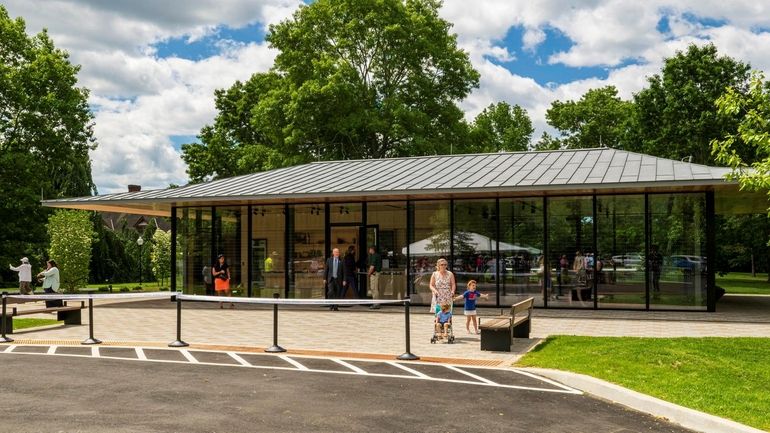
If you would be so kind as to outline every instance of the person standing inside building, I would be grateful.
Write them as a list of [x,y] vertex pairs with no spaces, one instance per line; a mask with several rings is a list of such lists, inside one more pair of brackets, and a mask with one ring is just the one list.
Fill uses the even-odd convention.
[[33,291],[31,287],[32,278],[31,267],[27,257],[23,257],[21,260],[21,264],[17,267],[12,266],[14,265],[9,265],[12,271],[18,272],[19,284],[19,294],[24,295],[31,294]]
[[[46,263],[46,270],[41,272],[36,276],[39,278],[43,277],[43,289],[46,294],[54,294],[58,292],[60,285],[60,275],[57,264],[54,260],[48,260]],[[46,308],[51,308],[64,306],[62,300],[48,300],[46,303]]]
[[649,264],[651,275],[652,281],[653,295],[654,299],[658,299],[660,295],[660,282],[663,259],[663,257],[658,250],[658,245],[651,245],[650,248]]
[[[226,262],[225,256],[223,254],[219,254],[215,263],[212,268],[211,274],[214,278],[214,288],[217,296],[226,296],[231,297],[232,295],[230,284],[231,275],[230,273],[229,266]],[[231,301],[230,308],[234,308],[234,304]],[[220,301],[220,308],[223,308],[223,303]]]
[[202,275],[204,283],[205,289],[205,294],[208,296],[213,296],[214,294],[213,283],[213,279],[211,266],[205,265],[202,270]]
[[576,275],[577,283],[575,286],[575,289],[578,300],[582,303],[583,301],[582,295],[582,291],[587,282],[586,267],[586,263],[585,258],[580,251],[577,251],[575,258],[573,262],[573,271]]
[[[375,300],[381,299],[379,284],[379,279],[382,268],[382,259],[375,246],[370,246],[368,250],[367,266],[368,268],[367,274],[368,276],[369,288],[372,294],[372,298]],[[369,309],[379,309],[381,305],[377,304],[372,304]]]
[[[334,248],[332,251],[332,257],[326,260],[326,265],[324,269],[324,279],[326,286],[327,297],[332,298],[341,298],[343,291],[343,287],[347,284],[344,280],[344,263],[340,256],[340,252],[338,248]],[[336,305],[331,305],[329,310],[338,311],[338,306]]]
[[355,255],[355,246],[350,245],[344,258],[344,264],[343,269],[344,273],[343,280],[343,292],[341,298],[345,298],[348,289],[352,289],[353,296],[358,297],[356,277],[357,265]]

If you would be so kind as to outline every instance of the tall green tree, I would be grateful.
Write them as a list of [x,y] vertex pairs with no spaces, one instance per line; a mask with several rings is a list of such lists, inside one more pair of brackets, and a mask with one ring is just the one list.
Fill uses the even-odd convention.
[[[26,255],[42,261],[47,241],[45,225],[49,212],[40,207],[40,197],[49,198],[89,195],[95,191],[88,152],[95,147],[92,131],[92,117],[87,102],[88,90],[76,86],[79,67],[70,63],[66,52],[57,49],[45,31],[33,36],[27,35],[25,23],[21,18],[11,19],[5,7],[0,4],[0,218],[3,222],[3,228],[0,232],[0,262],[15,262],[20,255]],[[0,279],[11,278],[6,269],[0,267]]]
[[457,47],[456,36],[450,33],[451,24],[439,16],[440,2],[432,0],[320,0],[300,8],[291,18],[270,27],[266,40],[279,52],[272,71],[253,75],[246,83],[236,83],[232,88],[217,93],[218,116],[213,125],[203,129],[199,137],[202,143],[183,146],[183,157],[188,164],[191,179],[196,182],[209,177],[224,177],[312,160],[366,158],[444,153],[461,148],[467,141],[467,127],[457,103],[478,85],[479,74],[474,70],[466,53]]
[[60,273],[61,286],[65,291],[73,292],[77,289],[86,285],[89,277],[89,267],[91,259],[91,250],[95,235],[90,214],[84,211],[59,210],[50,216],[47,227],[51,240],[49,252],[49,257],[57,262]]
[[[711,154],[711,141],[735,132],[738,127],[739,117],[732,113],[718,111],[715,102],[728,88],[733,88],[738,93],[745,93],[748,81],[750,66],[729,57],[719,55],[714,45],[698,46],[690,45],[687,50],[665,60],[662,72],[649,78],[649,87],[636,94],[634,98],[636,106],[635,127],[636,137],[631,143],[633,150],[662,157],[677,159],[692,157],[692,162],[704,164],[715,164]],[[745,157],[750,157],[745,148],[736,144],[736,152]]]
[[467,145],[463,150],[469,152],[527,151],[529,147],[531,137],[534,131],[531,120],[526,110],[516,104],[512,106],[505,102],[493,103],[477,115],[471,127],[470,139]]
[[165,231],[157,228],[152,237],[150,257],[152,265],[152,272],[162,287],[166,279],[170,277],[171,267],[171,235],[170,231]]
[[[561,148],[593,148],[600,147],[623,148],[629,134],[629,129],[633,112],[633,103],[619,98],[617,89],[613,86],[607,86],[602,88],[589,90],[577,101],[554,101],[546,113],[547,122],[560,132],[559,142]],[[546,140],[544,146],[552,145]]]

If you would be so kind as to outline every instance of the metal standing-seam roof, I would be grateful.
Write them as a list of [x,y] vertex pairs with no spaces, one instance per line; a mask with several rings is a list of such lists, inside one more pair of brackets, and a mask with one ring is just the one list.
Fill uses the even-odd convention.
[[89,204],[142,203],[190,203],[208,201],[326,198],[337,196],[361,196],[493,192],[513,192],[588,189],[647,188],[681,186],[702,186],[724,184],[728,168],[714,167],[672,160],[615,149],[602,148],[551,151],[473,154],[317,162],[175,188],[43,201],[43,205],[59,207],[85,207]]

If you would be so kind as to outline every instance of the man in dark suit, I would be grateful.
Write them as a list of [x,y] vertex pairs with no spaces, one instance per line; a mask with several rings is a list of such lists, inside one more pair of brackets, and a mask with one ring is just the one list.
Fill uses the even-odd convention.
[[[324,275],[326,286],[327,296],[330,298],[340,298],[343,293],[343,287],[347,284],[344,280],[344,262],[340,257],[340,252],[338,248],[334,248],[332,251],[332,257],[327,259],[324,271]],[[339,306],[335,305],[330,306],[330,310],[337,311]]]

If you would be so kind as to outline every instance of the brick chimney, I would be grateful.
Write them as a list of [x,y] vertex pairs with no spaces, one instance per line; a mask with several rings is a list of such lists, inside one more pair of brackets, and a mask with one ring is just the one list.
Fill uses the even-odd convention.
[[140,192],[141,190],[141,185],[129,184],[128,187],[128,192]]

